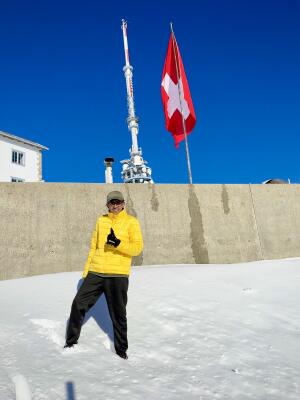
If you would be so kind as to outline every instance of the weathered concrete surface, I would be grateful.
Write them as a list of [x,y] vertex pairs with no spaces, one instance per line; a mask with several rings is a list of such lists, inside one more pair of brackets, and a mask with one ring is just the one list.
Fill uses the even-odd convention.
[[140,220],[145,242],[143,254],[133,260],[134,265],[201,263],[230,263],[266,259],[300,256],[300,185],[153,185],[37,183],[14,184],[0,182],[0,279],[8,279],[39,274],[76,270],[82,270],[88,251],[91,234],[98,215],[106,212],[105,201],[107,193],[112,190],[120,190],[124,193],[128,212]]
[[251,185],[251,188],[259,235],[261,244],[263,259],[286,258],[296,256],[300,256],[300,185]]
[[[196,195],[200,206],[198,212],[195,205],[190,224],[196,225],[195,229],[199,229],[200,224],[195,222],[195,214],[202,214],[203,237],[202,241],[205,241],[202,250],[199,251],[199,245],[195,245],[195,252],[199,252],[199,257],[194,257],[195,263],[227,263],[249,261],[261,259],[260,244],[258,239],[250,192],[248,185],[195,185],[192,187]],[[201,236],[200,231],[195,236],[194,242],[198,240]],[[204,251],[208,256],[203,258]]]

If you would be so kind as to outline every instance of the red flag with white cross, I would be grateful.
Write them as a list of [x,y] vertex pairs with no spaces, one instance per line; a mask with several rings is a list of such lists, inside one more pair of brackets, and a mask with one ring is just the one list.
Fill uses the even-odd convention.
[[180,142],[185,139],[184,129],[187,135],[189,134],[195,126],[196,118],[188,83],[179,49],[173,31],[170,36],[163,72],[162,76],[161,91],[163,105],[165,116],[166,129],[172,133],[175,143],[176,148],[178,148]]

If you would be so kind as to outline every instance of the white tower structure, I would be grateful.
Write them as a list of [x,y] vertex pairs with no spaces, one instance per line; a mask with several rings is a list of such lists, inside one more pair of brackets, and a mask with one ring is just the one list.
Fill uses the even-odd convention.
[[113,178],[112,167],[114,160],[114,159],[110,157],[106,157],[104,161],[105,167],[105,182],[108,183],[113,183]]
[[125,65],[123,69],[126,81],[127,95],[128,117],[127,119],[128,129],[131,133],[132,141],[132,147],[129,149],[130,159],[121,161],[122,165],[122,178],[125,183],[153,183],[152,176],[151,178],[152,171],[147,165],[147,161],[143,160],[142,155],[142,149],[138,147],[138,142],[137,138],[138,132],[138,119],[135,114],[132,77],[133,76],[132,72],[133,68],[130,64],[129,59],[129,54],[127,34],[127,23],[123,18],[122,22],[122,26],[125,57]]

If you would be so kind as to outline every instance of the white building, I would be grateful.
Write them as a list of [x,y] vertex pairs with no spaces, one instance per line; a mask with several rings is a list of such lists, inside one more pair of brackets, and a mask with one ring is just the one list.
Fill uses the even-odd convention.
[[37,182],[42,181],[42,150],[48,150],[48,148],[37,143],[32,142],[26,139],[21,138],[2,131],[0,131],[0,182]]

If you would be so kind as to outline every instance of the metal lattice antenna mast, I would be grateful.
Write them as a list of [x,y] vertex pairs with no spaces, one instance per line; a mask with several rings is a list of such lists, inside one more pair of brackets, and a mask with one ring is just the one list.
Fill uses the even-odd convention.
[[138,131],[138,119],[135,114],[132,77],[133,75],[132,71],[134,67],[130,66],[127,33],[127,22],[122,18],[122,26],[125,57],[125,65],[123,69],[126,82],[127,96],[128,116],[127,120],[128,128],[131,133],[132,141],[132,145],[129,151],[130,155],[130,160],[124,160],[120,162],[123,163],[122,178],[125,183],[142,183],[153,182],[151,175],[152,172],[150,168],[146,166],[147,162],[143,160],[141,148],[138,148],[138,143],[137,139]]

